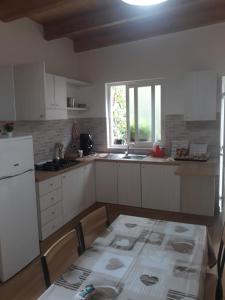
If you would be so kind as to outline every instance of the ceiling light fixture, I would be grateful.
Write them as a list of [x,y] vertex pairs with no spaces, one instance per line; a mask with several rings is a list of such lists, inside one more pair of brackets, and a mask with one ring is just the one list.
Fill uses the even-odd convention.
[[142,6],[147,6],[154,5],[168,1],[166,0],[121,0],[124,2],[131,5]]

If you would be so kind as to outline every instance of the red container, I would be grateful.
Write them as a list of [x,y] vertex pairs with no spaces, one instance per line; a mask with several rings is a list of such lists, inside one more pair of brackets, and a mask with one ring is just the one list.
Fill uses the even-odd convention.
[[158,145],[155,146],[157,147],[154,147],[151,153],[152,156],[154,157],[163,158],[165,156],[165,152],[163,148],[162,148]]

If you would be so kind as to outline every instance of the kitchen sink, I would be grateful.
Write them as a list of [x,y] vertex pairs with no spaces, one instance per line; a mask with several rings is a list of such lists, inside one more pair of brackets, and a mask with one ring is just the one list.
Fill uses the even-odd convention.
[[124,155],[124,154],[109,153],[105,158],[106,158],[110,160],[115,160],[122,159]]
[[127,156],[123,156],[122,159],[133,160],[141,160],[147,157],[147,155],[140,155],[134,154],[130,154]]
[[109,159],[110,160],[141,160],[147,157],[147,155],[132,154],[128,154],[128,155],[127,157],[124,153],[120,154],[122,153],[109,153],[105,158]]

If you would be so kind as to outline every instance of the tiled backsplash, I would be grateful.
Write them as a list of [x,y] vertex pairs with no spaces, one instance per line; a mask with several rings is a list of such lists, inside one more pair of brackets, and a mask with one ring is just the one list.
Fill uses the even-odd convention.
[[71,130],[73,121],[69,120],[59,120],[55,121],[16,121],[15,126],[14,135],[32,135],[34,144],[34,157],[35,163],[43,161],[50,159],[54,157],[54,145],[58,142],[62,142],[66,147],[70,143],[71,137]]
[[[31,135],[33,136],[34,148],[34,157],[35,163],[48,160],[53,158],[55,153],[54,147],[56,143],[61,142],[66,147],[70,144],[71,140],[72,125],[74,120],[58,120],[54,121],[19,121],[15,122],[14,136]],[[84,118],[82,119],[76,119],[79,128],[81,133],[91,133],[93,137],[95,144],[95,151],[106,151],[107,146],[106,139],[106,118]]]
[[82,118],[77,120],[80,127],[80,132],[83,133],[91,133],[94,143],[94,147],[95,151],[98,151],[103,152],[107,151],[107,135],[106,122],[106,118]]
[[[32,135],[34,142],[34,152],[35,162],[43,161],[54,157],[54,145],[58,142],[62,142],[66,148],[71,140],[71,135],[73,120],[59,120],[55,121],[19,121],[15,123],[15,128],[14,135]],[[166,115],[163,126],[165,139],[165,145],[167,149],[170,149],[172,140],[179,140],[186,139],[193,143],[207,143],[209,152],[211,152],[212,157],[219,157],[219,114],[217,121],[185,122],[183,115]],[[91,133],[95,144],[95,151],[107,151],[106,119],[107,118],[81,118],[76,120],[81,133]]]
[[184,122],[184,115],[166,115],[163,126],[164,127],[165,145],[167,149],[170,149],[172,140],[187,140],[191,143],[204,143],[208,144],[208,150],[211,154],[211,157],[219,157],[220,133],[220,128],[219,113],[216,121],[206,121]]

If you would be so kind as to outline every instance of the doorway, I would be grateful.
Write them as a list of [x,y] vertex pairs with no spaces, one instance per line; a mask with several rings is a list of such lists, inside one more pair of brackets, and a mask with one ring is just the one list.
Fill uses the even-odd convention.
[[222,212],[223,216],[223,220],[225,219],[224,212],[225,209],[224,204],[224,180],[225,174],[224,176],[225,152],[224,144],[225,138],[224,134],[225,132],[225,76],[223,77],[222,78],[222,87],[221,106],[221,114],[220,121],[221,119],[220,126],[220,150],[219,175],[219,202],[220,212]]

